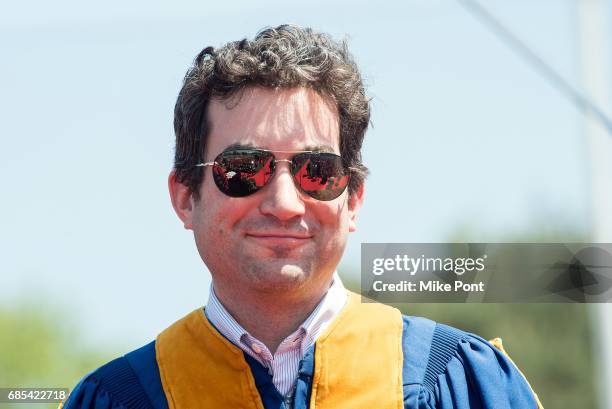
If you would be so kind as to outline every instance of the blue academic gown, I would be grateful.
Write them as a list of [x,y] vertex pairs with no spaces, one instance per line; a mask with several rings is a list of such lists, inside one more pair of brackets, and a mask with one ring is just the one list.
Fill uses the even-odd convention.
[[[402,343],[404,352],[403,381],[404,407],[414,409],[444,409],[491,408],[495,409],[538,408],[536,399],[528,383],[511,361],[500,351],[482,338],[424,318],[403,316]],[[155,355],[155,341],[111,362],[88,375],[76,386],[65,405],[64,409],[114,409],[118,408],[167,409],[168,405],[163,390]],[[274,386],[268,371],[252,358],[245,354],[245,359],[250,366],[265,409],[286,409],[283,398]],[[314,346],[307,353],[300,364],[293,405],[293,409],[305,409],[309,407],[311,381],[314,368]]]

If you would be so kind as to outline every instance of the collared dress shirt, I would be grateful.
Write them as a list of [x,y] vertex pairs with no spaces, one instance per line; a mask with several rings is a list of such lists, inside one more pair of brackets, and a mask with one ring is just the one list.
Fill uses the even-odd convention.
[[299,362],[318,337],[340,312],[347,302],[347,293],[339,276],[335,272],[332,284],[323,298],[303,323],[291,334],[282,341],[274,354],[260,341],[247,332],[231,315],[219,301],[211,284],[209,298],[205,311],[207,318],[227,339],[268,369],[273,378],[273,382],[278,391],[285,396],[286,400],[290,400],[298,374]]

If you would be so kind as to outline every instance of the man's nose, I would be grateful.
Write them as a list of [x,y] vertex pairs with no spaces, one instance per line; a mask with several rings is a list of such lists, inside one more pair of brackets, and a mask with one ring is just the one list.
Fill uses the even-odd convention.
[[290,171],[287,165],[282,163],[277,163],[276,171],[268,184],[260,193],[264,195],[260,207],[261,214],[271,215],[282,221],[286,221],[296,216],[302,216],[305,212],[305,205],[300,192],[294,182]]

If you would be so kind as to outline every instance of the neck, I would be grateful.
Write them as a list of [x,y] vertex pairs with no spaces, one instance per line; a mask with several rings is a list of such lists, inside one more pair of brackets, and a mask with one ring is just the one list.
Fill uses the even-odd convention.
[[272,294],[268,293],[253,293],[245,294],[244,290],[236,291],[235,286],[226,286],[213,283],[215,294],[221,303],[237,322],[254,337],[263,342],[273,355],[281,342],[298,328],[312,312],[325,295],[331,284],[332,277],[324,285],[309,294],[305,291],[297,291],[293,293]]

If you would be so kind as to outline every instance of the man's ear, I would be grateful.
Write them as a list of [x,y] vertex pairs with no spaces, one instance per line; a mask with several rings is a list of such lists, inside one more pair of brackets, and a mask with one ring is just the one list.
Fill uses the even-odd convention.
[[183,223],[185,229],[193,229],[192,221],[194,205],[193,198],[191,193],[189,187],[180,182],[177,181],[175,170],[172,170],[168,178],[168,186],[172,205],[179,218]]
[[357,230],[356,219],[357,221],[357,215],[363,203],[364,198],[365,184],[362,182],[357,191],[349,195],[348,203],[349,221],[349,232],[353,232]]

